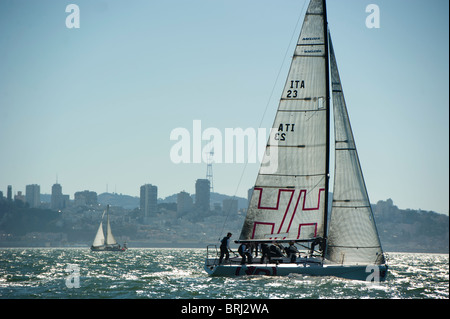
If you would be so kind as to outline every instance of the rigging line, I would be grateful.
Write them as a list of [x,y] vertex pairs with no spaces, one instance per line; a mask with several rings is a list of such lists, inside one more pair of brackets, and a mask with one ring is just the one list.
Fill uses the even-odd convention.
[[[275,88],[284,65],[291,46],[292,40],[293,42],[294,37],[297,33],[297,29],[302,17],[304,16],[303,12],[305,5],[308,1],[304,0],[303,5],[298,18],[290,39],[289,44],[287,48],[276,78],[270,94],[258,127],[261,127],[269,105],[273,95]],[[248,158],[247,158],[235,191],[235,193],[232,198],[234,200],[239,189],[245,171],[248,163]],[[220,234],[222,234],[228,219],[231,210],[229,210],[227,214],[221,230]],[[251,147],[251,152],[255,146],[254,142]],[[220,241],[220,236],[219,239]]]
[[302,17],[304,16],[303,12],[305,5],[307,1],[305,0],[304,2],[297,21],[290,39],[289,44],[285,52],[285,54],[280,67],[269,97],[269,98],[264,111],[260,122],[259,127],[261,127],[264,118],[271,100],[277,83],[282,70],[289,52],[290,52],[291,44],[294,38],[294,36],[299,33],[297,33],[297,29]]

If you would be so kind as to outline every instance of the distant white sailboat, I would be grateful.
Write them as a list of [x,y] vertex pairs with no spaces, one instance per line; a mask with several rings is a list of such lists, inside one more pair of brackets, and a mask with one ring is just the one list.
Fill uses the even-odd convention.
[[[107,205],[106,213],[107,215],[107,224],[106,241],[105,239],[102,222],[101,220],[98,230],[91,247],[91,251],[123,251],[127,250],[126,244],[122,247],[118,244],[113,235],[111,229],[109,217],[109,205]],[[105,213],[105,211],[102,216],[102,221]]]
[[[242,264],[241,257],[233,257],[219,265],[219,258],[206,258],[204,270],[211,275],[222,276],[255,275],[287,275],[292,273],[322,276],[335,276],[360,280],[385,280],[387,268],[366,189],[352,132],[327,24],[325,0],[311,0],[306,13],[289,72],[262,163],[254,188],[238,243],[253,246],[292,242],[307,248],[306,253],[296,254],[294,258],[287,257],[254,258],[251,264]],[[330,141],[330,67],[331,71],[335,135],[335,171],[332,208],[330,218],[328,212]],[[276,153],[277,167],[268,169],[265,163],[272,164]]]

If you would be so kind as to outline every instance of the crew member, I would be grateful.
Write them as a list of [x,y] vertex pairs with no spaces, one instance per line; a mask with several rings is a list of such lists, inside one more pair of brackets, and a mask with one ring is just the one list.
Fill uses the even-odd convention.
[[295,262],[296,260],[297,255],[298,251],[297,247],[294,245],[294,241],[290,241],[289,243],[289,247],[286,248],[285,251],[288,257],[290,257],[291,261],[291,262]]
[[221,240],[220,253],[219,264],[221,264],[224,256],[225,254],[225,260],[226,262],[229,258],[229,252],[231,252],[231,250],[229,246],[230,239],[232,235],[230,232]]
[[241,263],[243,266],[246,262],[248,257],[248,263],[251,264],[252,262],[252,256],[250,252],[250,246],[247,244],[243,243],[239,246],[238,251],[239,255],[242,257],[241,262]]

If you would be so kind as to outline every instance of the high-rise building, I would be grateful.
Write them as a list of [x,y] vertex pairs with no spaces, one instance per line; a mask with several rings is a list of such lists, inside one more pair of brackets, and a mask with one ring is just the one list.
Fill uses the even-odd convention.
[[51,209],[57,210],[62,208],[62,188],[60,184],[56,183],[52,185],[51,202]]
[[[69,206],[69,195],[66,195],[62,194],[62,187],[60,184],[56,183],[52,186],[51,201],[51,209],[58,210],[66,208]],[[83,200],[85,202],[84,197]]]
[[13,186],[9,185],[7,187],[7,199],[8,201],[12,201],[12,187]]
[[209,180],[205,179],[198,179],[196,182],[195,187],[196,191],[195,200],[195,208],[197,212],[201,215],[204,215],[208,213],[210,209],[210,184]]
[[93,191],[86,190],[84,191],[76,192],[74,195],[74,204],[77,206],[93,206],[98,204],[97,197],[97,193]]
[[38,207],[40,204],[40,186],[35,184],[31,184],[33,185],[26,185],[26,192],[25,196],[26,198],[26,202],[29,204],[30,208]]
[[192,198],[189,193],[183,191],[177,194],[177,216],[182,216],[187,213],[191,212],[193,208],[193,202]]
[[143,213],[144,222],[146,222],[149,217],[152,217],[156,215],[157,211],[157,186],[155,186],[151,184],[145,184],[140,187],[140,208]]
[[24,204],[26,203],[26,199],[24,195],[23,197],[22,191],[18,191],[18,192],[14,197],[14,201],[20,201],[24,203]]

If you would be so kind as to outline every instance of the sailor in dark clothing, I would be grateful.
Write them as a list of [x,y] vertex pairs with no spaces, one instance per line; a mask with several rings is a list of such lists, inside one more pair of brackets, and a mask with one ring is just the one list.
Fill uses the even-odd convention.
[[251,257],[258,257],[258,244],[256,243],[250,243],[248,247],[251,255],[253,256]]
[[318,244],[320,252],[321,251],[323,251],[325,246],[325,240],[323,238],[320,237],[316,238],[315,238],[313,242],[311,244],[310,252],[310,256],[312,256],[315,250],[315,248]]
[[289,242],[289,247],[285,248],[285,251],[288,257],[290,257],[292,263],[296,261],[297,254],[299,253],[297,247],[295,246],[293,241]]
[[229,246],[230,239],[232,235],[231,233],[228,233],[227,236],[222,239],[220,249],[220,253],[219,264],[221,264],[224,256],[225,254],[225,260],[226,262],[229,258],[229,252],[231,252],[231,250]]
[[239,246],[238,251],[239,254],[242,258],[241,263],[243,266],[246,262],[248,257],[248,263],[251,264],[252,262],[252,256],[250,252],[250,248],[249,244],[245,244],[243,243]]
[[283,249],[282,245],[278,244],[272,244],[269,248],[270,252],[270,256],[273,257],[283,257],[282,250],[281,252],[280,245]]
[[266,257],[268,258],[268,262],[270,263],[271,262],[269,246],[265,243],[262,243],[261,245],[261,249],[262,253],[261,262],[263,263]]

